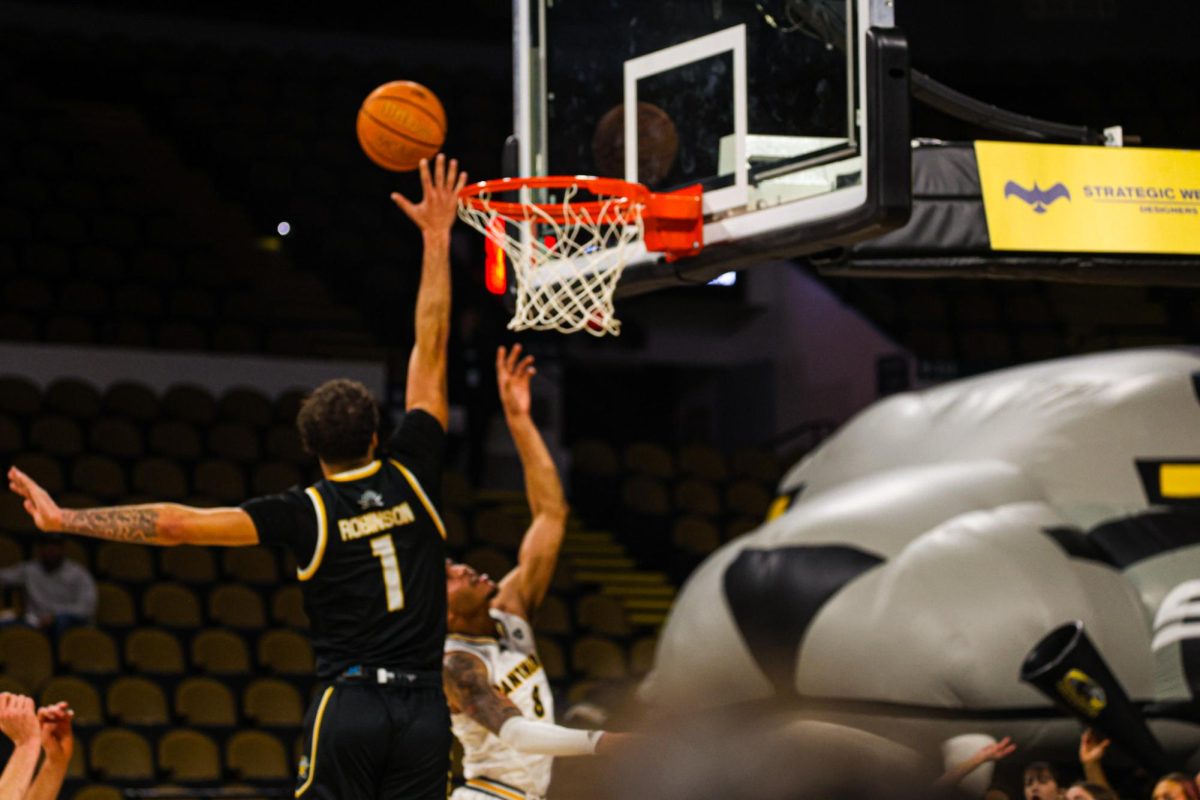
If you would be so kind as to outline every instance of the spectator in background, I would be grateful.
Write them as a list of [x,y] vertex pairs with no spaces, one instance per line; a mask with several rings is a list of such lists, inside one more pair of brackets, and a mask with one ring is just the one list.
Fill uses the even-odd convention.
[[1112,741],[1106,738],[1102,739],[1098,733],[1089,728],[1084,731],[1081,737],[1079,749],[1079,759],[1084,775],[1084,782],[1107,789],[1112,794],[1112,789],[1102,765],[1103,758]]
[[1024,773],[1023,783],[1025,800],[1058,800],[1063,793],[1056,773],[1048,762],[1034,762],[1027,767]]
[[1066,800],[1119,800],[1117,794],[1107,786],[1085,781],[1078,781],[1068,788],[1065,796]]
[[57,636],[70,627],[90,624],[96,612],[97,594],[94,578],[81,566],[65,558],[62,534],[45,534],[37,538],[36,559],[0,570],[0,586],[21,588],[24,593],[24,622],[32,627],[50,632]]
[[[64,702],[38,709],[35,714],[33,700],[23,695],[0,693],[0,731],[13,742],[14,749],[0,777],[0,800],[55,800],[62,786],[73,752],[73,737],[71,721],[73,713]],[[44,750],[45,757],[40,770],[35,769]]]
[[1152,800],[1200,800],[1200,790],[1193,779],[1181,772],[1173,772],[1162,777],[1155,786],[1152,795]]

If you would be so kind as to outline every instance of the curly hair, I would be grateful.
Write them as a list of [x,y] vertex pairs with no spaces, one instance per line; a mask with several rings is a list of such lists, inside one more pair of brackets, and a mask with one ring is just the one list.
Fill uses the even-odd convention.
[[297,416],[296,425],[306,450],[326,463],[342,463],[366,457],[370,446],[372,436],[378,432],[379,412],[373,397],[364,385],[356,381],[345,379],[334,379],[326,382],[315,389],[302,403]]

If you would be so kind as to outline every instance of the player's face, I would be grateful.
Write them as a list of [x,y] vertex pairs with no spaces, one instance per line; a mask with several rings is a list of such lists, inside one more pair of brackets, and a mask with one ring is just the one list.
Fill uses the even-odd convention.
[[468,565],[448,561],[446,567],[448,602],[449,610],[458,614],[469,613],[486,604],[496,590],[496,583],[485,573],[480,573]]
[[1187,800],[1187,796],[1183,787],[1176,782],[1171,780],[1162,780],[1155,787],[1152,796],[1152,800]]

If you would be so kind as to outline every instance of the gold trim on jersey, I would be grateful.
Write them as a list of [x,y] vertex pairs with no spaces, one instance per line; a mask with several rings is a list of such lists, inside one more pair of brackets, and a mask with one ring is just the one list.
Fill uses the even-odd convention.
[[315,717],[313,728],[311,753],[309,758],[308,773],[304,783],[295,792],[295,797],[300,797],[310,786],[314,778],[317,764],[317,755],[320,730],[326,706],[334,690],[334,686],[328,686],[324,692]]
[[323,500],[318,491],[315,487],[309,487],[305,490],[313,504],[317,520],[317,540],[312,559],[306,567],[297,569],[298,580],[305,581],[311,579],[316,572],[322,561],[327,542],[327,516]]
[[479,635],[474,635],[459,633],[448,633],[446,638],[456,640],[471,644],[497,644],[498,638],[493,636]]
[[430,515],[442,538],[446,539],[447,534],[442,521],[438,513],[434,508],[416,477],[406,468],[400,463],[394,459],[389,459],[390,463],[398,469],[404,476],[412,488],[421,500],[424,506]]
[[524,792],[496,781],[478,777],[467,779],[466,785],[474,789],[504,800],[527,800]]
[[335,482],[347,482],[369,477],[379,471],[382,465],[382,461],[376,460],[362,467],[349,470],[328,476],[328,479]]

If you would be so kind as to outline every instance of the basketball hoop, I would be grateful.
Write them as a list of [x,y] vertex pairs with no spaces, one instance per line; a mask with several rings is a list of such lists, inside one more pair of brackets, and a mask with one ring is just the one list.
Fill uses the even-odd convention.
[[[512,330],[557,330],[567,334],[583,330],[594,335],[619,334],[621,324],[614,316],[613,294],[636,243],[643,242],[647,251],[664,252],[669,260],[700,252],[702,245],[701,191],[699,186],[667,194],[655,194],[642,185],[617,179],[580,176],[503,178],[466,186],[459,194],[458,216],[503,250],[511,264],[516,287],[516,310],[508,326]],[[495,199],[515,191],[516,200]]]

